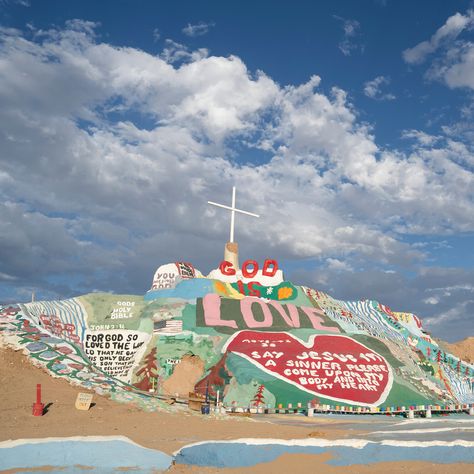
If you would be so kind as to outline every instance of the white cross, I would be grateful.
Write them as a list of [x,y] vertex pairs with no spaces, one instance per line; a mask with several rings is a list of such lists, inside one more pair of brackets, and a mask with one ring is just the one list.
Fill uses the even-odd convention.
[[234,235],[235,217],[235,213],[238,212],[255,217],[259,218],[260,216],[256,214],[238,209],[235,207],[236,203],[236,189],[233,185],[232,192],[232,203],[231,207],[213,202],[208,200],[208,204],[209,204],[226,209],[231,211],[231,215],[230,238],[230,242],[234,242]]

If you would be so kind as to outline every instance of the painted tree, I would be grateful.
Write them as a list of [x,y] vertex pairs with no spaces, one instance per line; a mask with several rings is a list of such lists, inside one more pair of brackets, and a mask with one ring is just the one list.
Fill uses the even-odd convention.
[[431,349],[428,345],[426,350],[427,352],[427,358],[429,359],[431,355]]
[[158,379],[158,372],[156,360],[156,350],[156,346],[145,358],[144,364],[136,373],[137,376],[143,376],[140,382],[134,384],[134,386],[143,391],[148,391],[153,388],[153,379]]
[[437,363],[439,364],[441,363],[441,359],[442,355],[441,350],[438,350],[437,355]]
[[459,360],[456,367],[456,370],[459,374],[461,370],[461,360]]
[[264,397],[263,393],[264,389],[265,388],[263,384],[259,386],[255,395],[253,399],[254,405],[257,407],[262,404],[264,403]]
[[208,374],[196,384],[194,390],[196,393],[205,394],[207,388],[209,395],[213,396],[217,396],[217,389],[221,390],[221,393],[226,384],[230,381],[231,377],[229,373],[226,368],[226,362],[227,354],[224,354],[221,360],[211,368]]

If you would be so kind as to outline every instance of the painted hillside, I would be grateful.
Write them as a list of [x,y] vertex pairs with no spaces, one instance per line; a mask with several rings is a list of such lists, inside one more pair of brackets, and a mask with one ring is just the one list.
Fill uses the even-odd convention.
[[264,405],[270,407],[291,403],[344,404],[354,406],[393,406],[431,404],[473,403],[474,366],[444,351],[423,329],[422,322],[415,314],[396,312],[374,300],[340,301],[321,291],[286,281],[275,260],[246,261],[238,271],[226,260],[206,278],[190,264],[180,262],[162,265],[155,273],[151,289],[143,296],[93,293],[66,300],[37,302],[0,307],[0,336],[6,344],[24,350],[34,362],[58,377],[66,377],[73,383],[105,393],[118,400],[139,402],[144,408],[155,409],[160,403],[154,395],[188,396],[189,391],[218,395],[226,406]]

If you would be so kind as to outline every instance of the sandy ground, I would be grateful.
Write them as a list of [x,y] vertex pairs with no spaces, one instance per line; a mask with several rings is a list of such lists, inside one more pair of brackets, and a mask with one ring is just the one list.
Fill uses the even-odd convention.
[[[232,439],[249,437],[278,438],[284,439],[313,437],[342,438],[363,433],[352,431],[348,432],[338,428],[338,420],[322,419],[304,426],[292,426],[276,424],[269,421],[256,421],[250,418],[235,418],[219,419],[185,411],[180,413],[147,413],[124,404],[120,404],[94,394],[95,405],[88,412],[76,410],[74,404],[78,392],[83,390],[70,385],[64,380],[55,379],[31,364],[22,353],[0,347],[0,441],[12,439],[99,435],[123,435],[146,447],[157,449],[170,454],[184,445],[195,442],[213,439]],[[462,469],[463,474],[474,473],[474,465],[439,465],[428,463],[401,462],[376,464],[367,466],[334,467],[324,464],[330,457],[330,453],[321,455],[285,455],[270,463],[261,464],[250,468],[224,469],[181,466],[173,466],[169,471],[175,473],[215,473],[219,472],[240,473],[297,473],[301,472],[336,473],[374,473],[379,472],[392,473],[425,473],[435,474],[452,472],[456,469]],[[32,417],[31,410],[35,397],[37,382],[42,384],[43,402],[50,405],[47,412],[43,417]]]
[[467,464],[443,465],[424,462],[400,462],[380,463],[368,465],[357,465],[336,467],[323,464],[332,457],[329,453],[317,455],[303,454],[286,454],[271,463],[264,463],[248,468],[223,469],[181,466],[173,466],[170,472],[184,474],[213,474],[217,473],[234,474],[271,474],[275,473],[288,474],[349,474],[427,474],[451,474],[455,473],[470,474],[474,473],[474,466]]
[[470,363],[474,363],[474,337],[469,337],[463,340],[452,344],[444,343],[447,350],[456,356]]

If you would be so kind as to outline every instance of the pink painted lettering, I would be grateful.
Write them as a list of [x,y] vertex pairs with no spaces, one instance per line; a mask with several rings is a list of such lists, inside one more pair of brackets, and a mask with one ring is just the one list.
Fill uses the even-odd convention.
[[223,326],[232,328],[237,329],[237,325],[235,321],[221,319],[220,302],[220,297],[216,294],[212,293],[204,296],[203,300],[203,304],[205,324],[208,326]]
[[300,328],[300,321],[298,311],[295,305],[289,304],[286,305],[289,314],[288,315],[283,307],[279,302],[275,301],[270,301],[269,304],[273,306],[278,312],[289,327]]
[[[255,328],[270,327],[273,322],[273,318],[269,308],[267,304],[259,299],[255,297],[246,297],[241,300],[240,306],[243,317],[246,324],[249,328]],[[256,320],[252,311],[252,304],[259,304],[262,309],[264,317],[263,321],[258,321]]]

